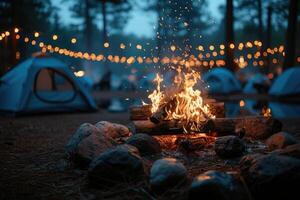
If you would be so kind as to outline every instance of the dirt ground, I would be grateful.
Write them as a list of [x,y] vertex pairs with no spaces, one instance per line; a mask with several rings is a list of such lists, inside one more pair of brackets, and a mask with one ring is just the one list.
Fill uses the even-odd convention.
[[[85,175],[83,171],[71,169],[64,170],[66,165],[64,158],[64,146],[79,125],[85,122],[94,123],[104,120],[126,124],[130,121],[127,113],[109,113],[106,111],[102,110],[95,113],[81,113],[55,114],[27,116],[16,118],[10,118],[0,117],[0,199],[6,200],[11,199],[21,200],[22,199],[81,199],[86,200],[95,198],[94,195],[86,190],[86,186]],[[287,119],[282,121],[284,125],[284,130],[294,133],[300,133],[300,119]],[[198,173],[206,169],[190,169]]]

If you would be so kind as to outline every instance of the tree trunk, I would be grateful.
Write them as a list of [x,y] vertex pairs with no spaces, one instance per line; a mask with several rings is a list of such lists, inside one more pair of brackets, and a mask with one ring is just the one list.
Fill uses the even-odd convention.
[[259,38],[262,43],[264,39],[263,35],[264,35],[263,27],[262,12],[262,4],[261,0],[257,0],[258,9],[258,13],[259,29]]
[[162,37],[161,39],[162,33],[162,25],[160,24],[164,23],[162,19],[163,14],[162,11],[163,13],[162,4],[161,6],[162,2],[161,1],[157,1],[157,10],[158,16],[157,29],[158,37],[156,37],[157,39],[157,57],[159,57],[159,59],[162,55]]
[[263,59],[264,63],[263,67],[261,71],[264,73],[267,73],[268,71],[267,66],[268,68],[268,58],[265,56],[263,56],[263,52],[265,51],[268,46],[266,46],[265,41],[264,32],[263,23],[262,14],[263,10],[262,6],[262,2],[261,0],[257,0],[257,14],[259,24],[258,27],[259,39],[262,43],[262,46],[260,48],[261,58]]
[[90,0],[85,0],[84,18],[85,22],[85,35],[86,49],[89,50],[90,50],[92,45],[91,41],[92,37],[92,19],[90,13],[91,5]]
[[226,64],[232,71],[236,71],[237,70],[237,66],[234,62],[234,49],[232,49],[230,48],[230,44],[233,43],[234,45],[234,31],[233,7],[233,0],[227,0],[226,7],[226,14],[225,18],[226,28],[226,39],[225,37],[226,45]]
[[[272,11],[273,13],[271,5],[268,6],[267,20],[267,24],[266,39],[266,48],[271,47],[272,43]],[[271,64],[269,54],[267,56],[268,68],[268,72],[272,71],[271,70],[270,67],[271,69]]]
[[103,24],[103,41],[104,43],[108,41],[107,38],[107,19],[106,4],[106,0],[103,0],[102,3],[102,8]]
[[285,58],[284,62],[283,67],[284,70],[294,66],[295,52],[296,35],[296,31],[297,13],[297,6],[298,0],[290,0],[289,8],[288,25],[286,35],[286,43]]

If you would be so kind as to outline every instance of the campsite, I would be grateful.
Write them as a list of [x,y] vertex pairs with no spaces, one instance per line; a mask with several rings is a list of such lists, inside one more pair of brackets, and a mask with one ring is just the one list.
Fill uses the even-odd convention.
[[300,175],[300,39],[299,0],[222,0],[218,1],[198,0],[151,0],[147,1],[127,0],[22,0],[18,1],[2,0],[0,6],[0,200],[52,200],[68,199],[75,200],[118,199],[164,200],[192,200],[196,199],[235,200],[298,199]]

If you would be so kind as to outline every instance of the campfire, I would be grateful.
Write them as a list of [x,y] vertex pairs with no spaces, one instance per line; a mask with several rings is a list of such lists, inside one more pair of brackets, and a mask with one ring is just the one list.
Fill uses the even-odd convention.
[[[208,98],[198,87],[198,83],[201,82],[201,74],[188,66],[183,67],[172,67],[176,74],[171,85],[164,87],[164,79],[162,75],[157,74],[153,81],[156,86],[154,90],[148,95],[150,101],[149,105],[143,102],[143,105],[130,107],[130,118],[132,122],[130,126],[133,133],[145,133],[156,136],[169,135],[185,135],[185,139],[190,135],[197,134],[202,137],[205,136],[216,136],[235,135],[241,137],[245,136],[259,139],[264,137],[267,133],[278,131],[281,127],[279,121],[272,118],[270,109],[266,108],[262,110],[262,115],[258,116],[243,116],[235,118],[230,118],[225,116],[225,109],[224,102],[220,102],[214,99]],[[182,138],[182,136],[177,137]]]
[[185,73],[180,67],[176,69],[177,73],[175,77],[172,85],[163,91],[161,89],[161,83],[163,82],[163,78],[158,73],[154,81],[156,84],[156,89],[148,96],[151,101],[151,114],[150,120],[154,123],[158,123],[164,120],[175,120],[183,124],[183,128],[185,133],[192,132],[200,132],[202,125],[210,119],[214,119],[216,117],[211,113],[210,106],[204,102],[200,90],[196,89],[195,90],[195,86],[201,78],[200,73],[193,70],[189,68],[187,68]]

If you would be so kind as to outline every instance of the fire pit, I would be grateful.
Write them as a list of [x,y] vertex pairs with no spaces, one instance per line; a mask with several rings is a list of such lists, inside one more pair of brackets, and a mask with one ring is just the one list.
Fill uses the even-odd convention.
[[[188,68],[185,73],[179,68],[172,84],[169,88],[162,89],[163,78],[158,73],[155,79],[156,88],[149,96],[151,103],[130,107],[130,114],[131,123],[126,126],[109,122],[99,122],[95,125],[89,124],[83,124],[69,141],[66,148],[68,157],[72,164],[83,169],[88,169],[87,173],[90,187],[97,188],[96,192],[110,190],[109,195],[104,197],[120,197],[124,193],[137,195],[142,199],[197,199],[201,196],[209,196],[213,199],[259,199],[283,197],[289,198],[297,193],[295,188],[282,189],[281,186],[291,183],[295,185],[299,180],[300,163],[299,158],[299,140],[290,134],[281,132],[282,126],[280,121],[272,117],[269,109],[264,109],[261,116],[246,116],[234,118],[226,117],[224,103],[209,98],[200,91],[194,88],[200,78],[200,74]],[[277,189],[274,193],[273,188]]]

